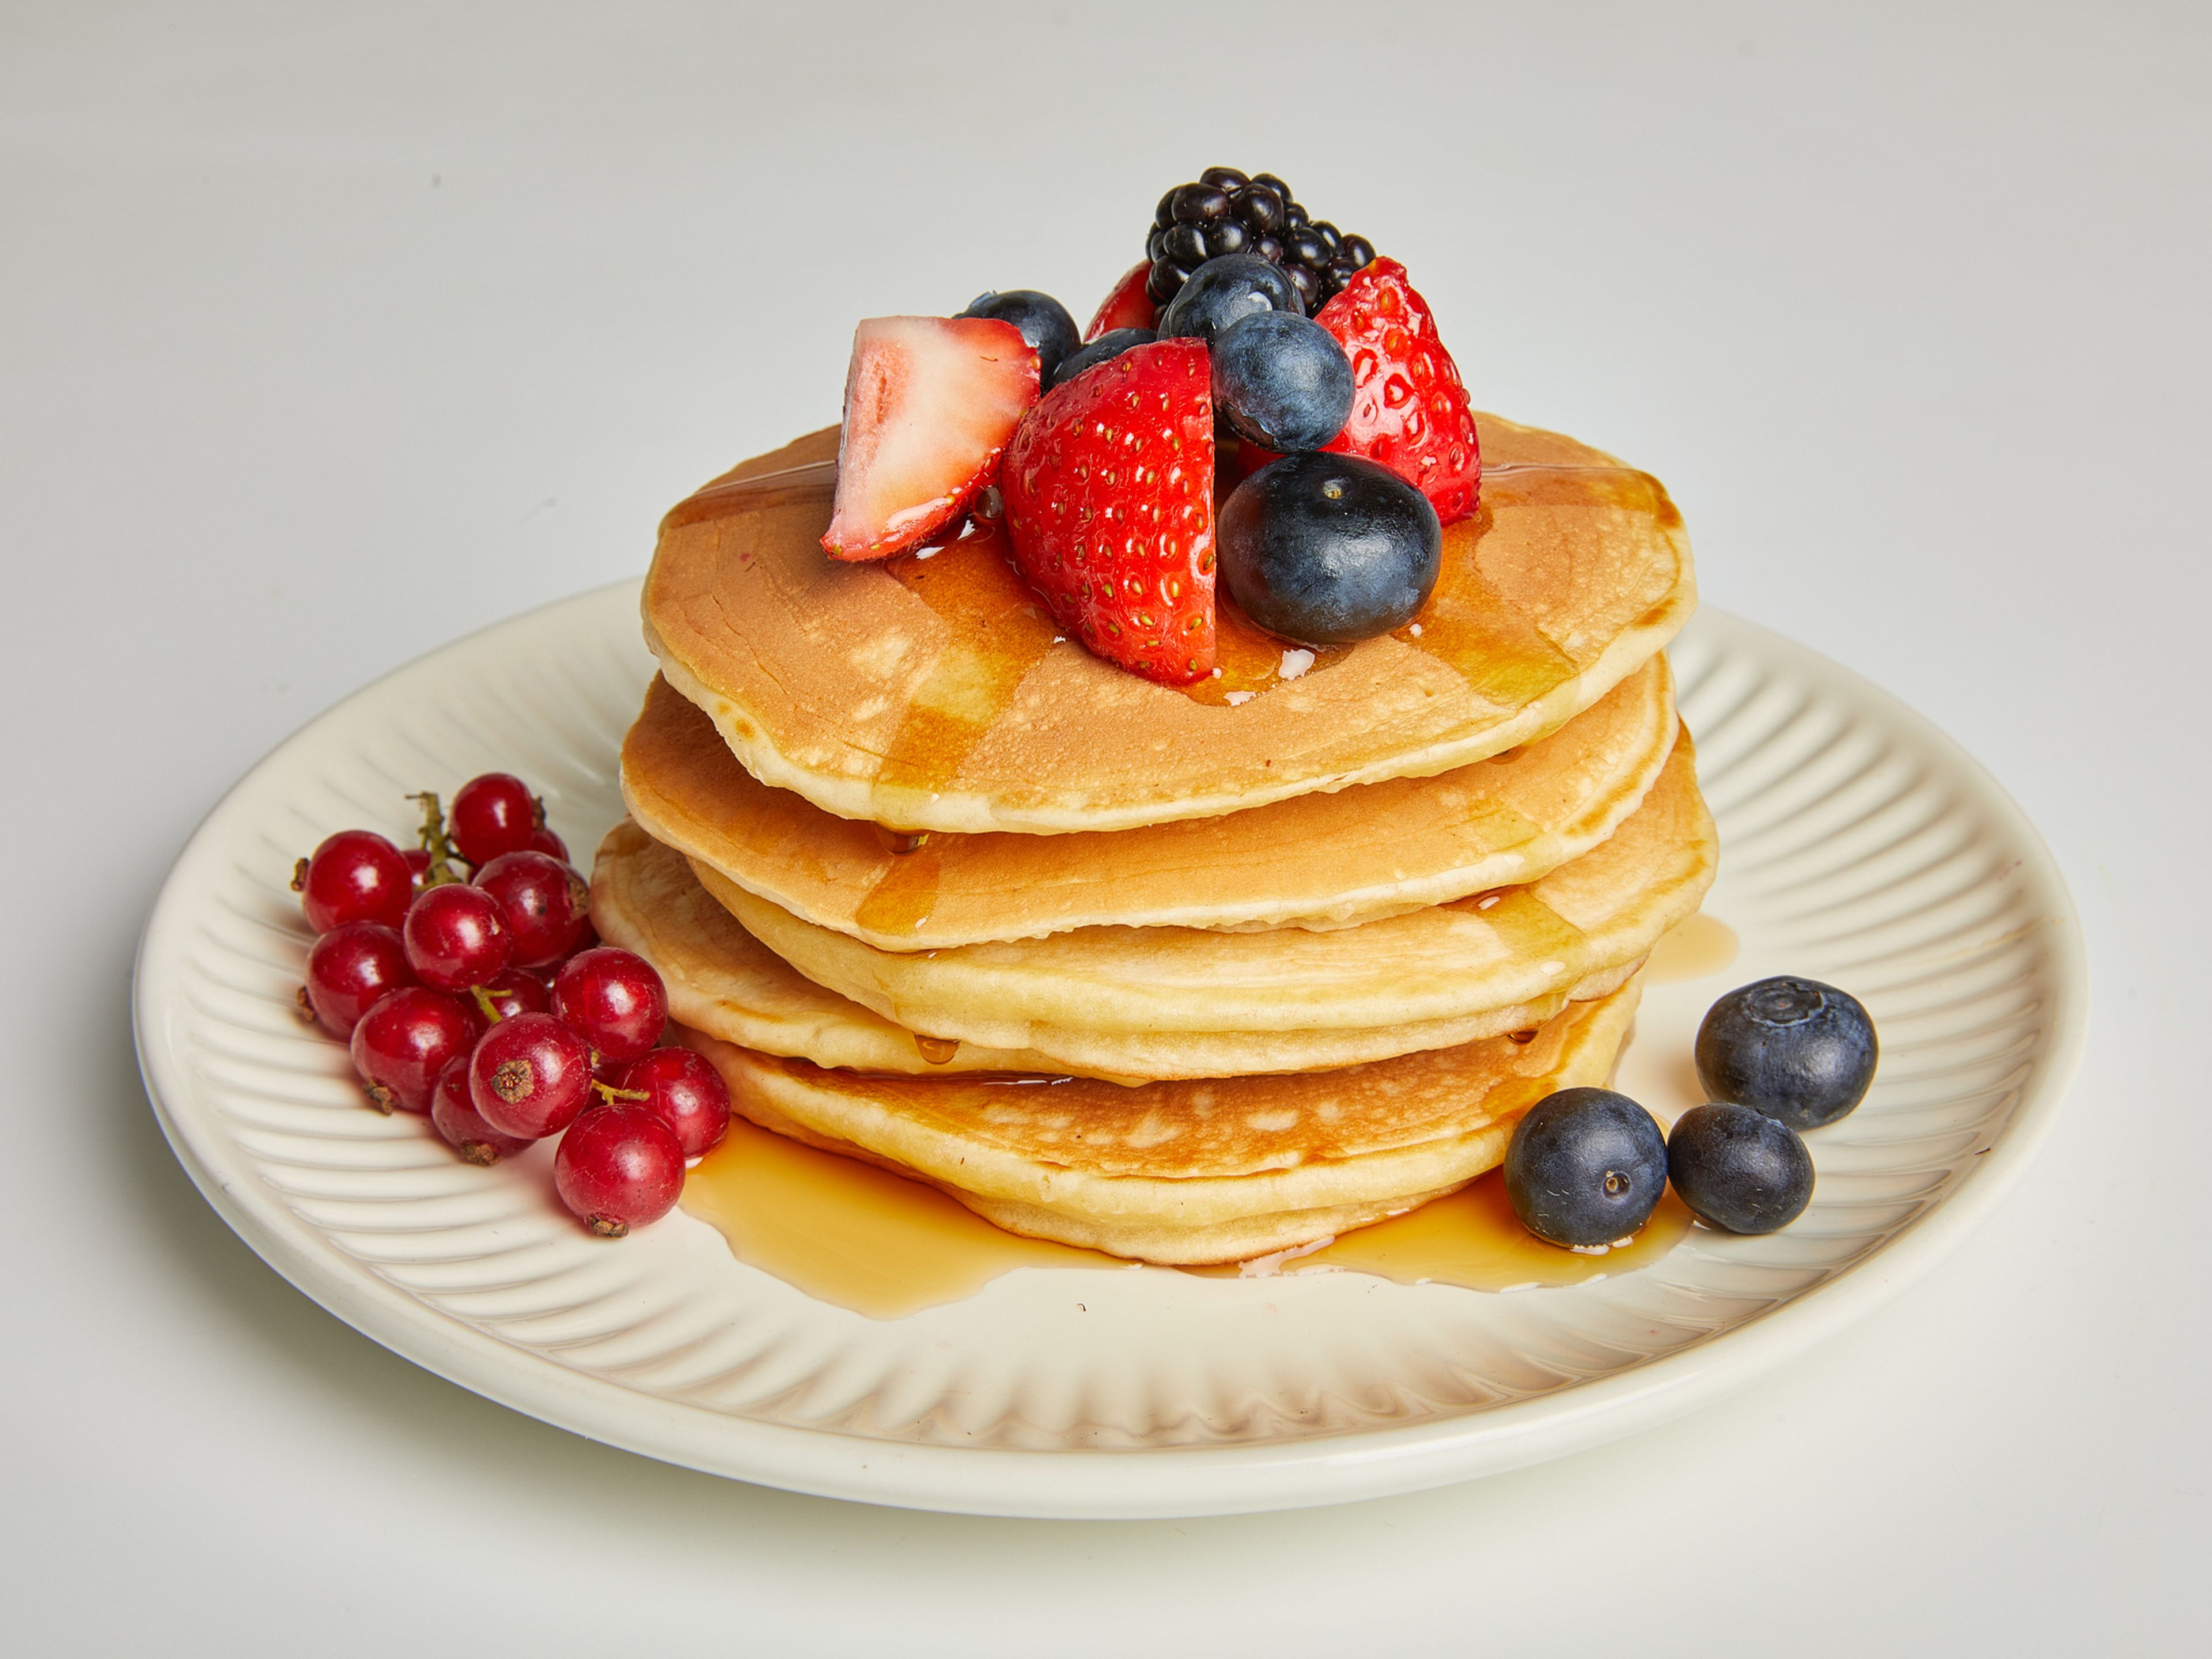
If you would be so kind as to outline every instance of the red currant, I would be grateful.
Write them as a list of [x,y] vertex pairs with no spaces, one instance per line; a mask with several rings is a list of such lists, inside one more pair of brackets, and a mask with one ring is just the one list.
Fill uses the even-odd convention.
[[634,1103],[660,1116],[675,1133],[686,1158],[697,1157],[720,1143],[726,1134],[732,1113],[730,1091],[721,1074],[702,1054],[684,1047],[659,1048],[634,1060],[620,1072],[616,1088],[644,1096]]
[[534,1139],[560,1132],[574,1121],[590,1097],[591,1055],[586,1040],[549,1013],[525,1012],[494,1025],[477,1043],[471,1058],[469,1078],[471,1103],[489,1124],[503,1133]]
[[506,854],[492,860],[477,872],[474,884],[498,900],[513,935],[515,964],[530,969],[557,963],[573,951],[588,926],[589,889],[572,867],[540,852],[523,851]]
[[471,1099],[468,1057],[461,1056],[450,1062],[441,1073],[434,1094],[430,1116],[436,1130],[468,1163],[486,1165],[528,1148],[531,1141],[504,1134],[489,1125],[476,1110]]
[[364,921],[397,927],[404,919],[411,891],[410,877],[403,855],[389,840],[372,831],[356,830],[338,832],[324,840],[311,856],[296,863],[291,885],[300,893],[309,925],[319,934],[348,921]]
[[628,1103],[617,1102],[591,1109],[578,1118],[561,1140],[555,1159],[555,1185],[564,1204],[601,1237],[617,1238],[665,1215],[676,1203],[684,1184],[684,1154],[675,1132],[656,1114]]
[[412,893],[420,894],[429,876],[434,857],[427,848],[403,849],[402,855],[410,873]]
[[550,1007],[550,994],[544,981],[523,969],[510,967],[474,989],[482,991],[491,1003],[494,1018],[486,1024],[501,1022],[525,1012],[548,1012]]
[[353,1029],[349,1044],[352,1060],[372,1103],[387,1113],[395,1109],[426,1112],[439,1075],[453,1059],[467,1054],[475,1035],[471,1010],[457,997],[422,987],[404,987],[387,994],[369,1008]]
[[562,838],[550,829],[541,823],[533,830],[526,849],[543,853],[563,863],[568,860],[568,847]]
[[542,808],[522,781],[509,774],[495,772],[479,775],[465,783],[453,798],[447,823],[455,848],[471,865],[483,865],[504,854],[524,849],[531,846],[532,832],[542,821]]
[[366,921],[344,923],[320,935],[309,950],[301,994],[309,1010],[325,1028],[340,1038],[347,1038],[367,1010],[389,991],[416,983],[399,933],[389,927]]
[[492,895],[469,885],[453,884],[426,889],[409,908],[402,931],[411,967],[425,983],[440,989],[457,990],[489,981],[510,964],[515,945],[503,908]]
[[629,1060],[648,1052],[660,1038],[666,1022],[667,1001],[661,977],[646,960],[617,947],[601,946],[572,956],[561,968],[551,986],[551,1012],[585,1036],[603,1061]]

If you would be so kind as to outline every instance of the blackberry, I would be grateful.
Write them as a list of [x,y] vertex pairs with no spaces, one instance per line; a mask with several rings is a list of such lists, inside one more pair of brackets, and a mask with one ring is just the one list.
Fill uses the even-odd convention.
[[1328,222],[1312,220],[1281,179],[1266,173],[1252,175],[1228,167],[1209,167],[1196,182],[1177,185],[1161,198],[1145,249],[1152,267],[1146,291],[1156,305],[1164,308],[1189,276],[1208,259],[1237,253],[1258,253],[1282,269],[1297,289],[1306,315],[1311,315],[1339,291],[1351,275],[1375,258],[1375,249],[1364,237],[1343,234]]

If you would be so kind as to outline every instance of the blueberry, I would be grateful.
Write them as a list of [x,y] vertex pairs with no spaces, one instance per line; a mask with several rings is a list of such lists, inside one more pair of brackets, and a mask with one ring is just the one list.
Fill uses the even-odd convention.
[[[1158,325],[1161,338],[1195,337],[1211,343],[1223,329],[1248,316],[1269,310],[1303,313],[1297,289],[1287,274],[1259,253],[1247,252],[1212,258],[1199,265],[1174,296]],[[1170,231],[1163,244],[1171,258],[1179,252],[1175,233]]]
[[1749,1106],[1799,1131],[1822,1127],[1851,1112],[1865,1096],[1877,1064],[1878,1045],[1873,1022],[1860,1001],[1832,986],[1795,976],[1777,976],[1737,988],[1711,1005],[1700,1028],[1693,1053],[1699,1079],[1712,1099]]
[[1054,375],[1046,383],[1047,389],[1067,382],[1091,368],[1118,356],[1137,345],[1152,343],[1156,337],[1153,330],[1137,328],[1124,328],[1109,331],[1061,360]]
[[1610,1243],[1632,1235],[1646,1223],[1664,1190],[1668,1175],[1668,1147],[1656,1120],[1634,1100],[1609,1090],[1580,1086],[1555,1092],[1533,1107],[1517,1124],[1504,1156],[1503,1177],[1515,1212],[1528,1231],[1554,1244],[1586,1247]]
[[1351,365],[1339,342],[1318,325],[1290,313],[1270,311],[1241,319],[1216,336],[1211,355],[1212,394],[1216,410],[1240,437],[1272,450],[1285,453],[1318,450],[1339,434],[1352,409],[1354,388]]
[[1218,568],[1234,599],[1253,621],[1271,632],[1307,645],[1352,643],[1399,628],[1416,615],[1438,579],[1442,532],[1434,509],[1419,490],[1378,464],[1347,455],[1311,453],[1285,457],[1243,480],[1224,504],[1217,525]]
[[1765,1234],[1784,1227],[1805,1210],[1814,1188],[1814,1169],[1808,1152],[1795,1128],[1747,1105],[1712,1102],[1692,1109],[1676,1121],[1667,1144],[1667,1171],[1680,1198],[1699,1218],[1717,1228],[1740,1234]]
[[1058,301],[1033,289],[987,293],[978,296],[959,316],[973,318],[994,318],[1012,323],[1038,355],[1041,386],[1052,385],[1054,371],[1063,359],[1080,345],[1080,333],[1071,315]]

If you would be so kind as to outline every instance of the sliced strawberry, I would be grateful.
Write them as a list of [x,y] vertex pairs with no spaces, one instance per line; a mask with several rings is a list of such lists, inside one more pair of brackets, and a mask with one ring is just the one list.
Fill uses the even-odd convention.
[[1096,313],[1084,336],[1086,343],[1115,329],[1132,327],[1151,329],[1157,324],[1157,308],[1146,289],[1152,265],[1146,261],[1133,267],[1116,285]]
[[1214,444],[1208,354],[1200,341],[1177,339],[1136,347],[1055,388],[1024,418],[1009,451],[1000,480],[1015,563],[1046,601],[1058,623],[1097,653],[1146,678],[1174,685],[1210,674],[1215,653]]
[[863,320],[856,331],[846,388],[834,516],[821,541],[832,557],[851,561],[880,558],[918,544],[954,519],[994,474],[1020,418],[1039,396],[1038,358],[1013,325],[1000,319],[896,317]]
[[1324,306],[1314,319],[1342,343],[1352,364],[1356,388],[1352,411],[1339,437],[1325,447],[1329,451],[1355,454],[1385,465],[1422,489],[1445,524],[1475,511],[1480,476],[1479,441],[1468,394],[1454,362],[1443,345],[1427,304],[1409,283],[1402,264],[1379,257],[1349,277],[1343,290]]

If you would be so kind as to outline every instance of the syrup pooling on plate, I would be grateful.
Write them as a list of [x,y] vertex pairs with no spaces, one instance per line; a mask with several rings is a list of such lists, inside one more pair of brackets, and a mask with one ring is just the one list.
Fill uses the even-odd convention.
[[[681,1206],[721,1232],[735,1256],[818,1299],[881,1320],[970,1297],[994,1279],[1020,1267],[1131,1270],[1134,1264],[1097,1252],[1020,1237],[1000,1229],[935,1188],[848,1157],[811,1147],[734,1118],[726,1138],[689,1173]],[[1491,1292],[1576,1285],[1638,1269],[1668,1253],[1689,1232],[1691,1216],[1670,1194],[1632,1241],[1594,1251],[1566,1250],[1534,1239],[1518,1223],[1495,1170],[1458,1192],[1294,1256],[1201,1269],[1147,1269],[1230,1278],[1339,1272],[1362,1273],[1407,1285],[1440,1284]]]
[[1645,969],[1650,983],[1669,983],[1704,978],[1723,971],[1735,961],[1741,947],[1736,933],[1728,925],[1701,911],[1685,919],[1664,934],[1652,950]]

